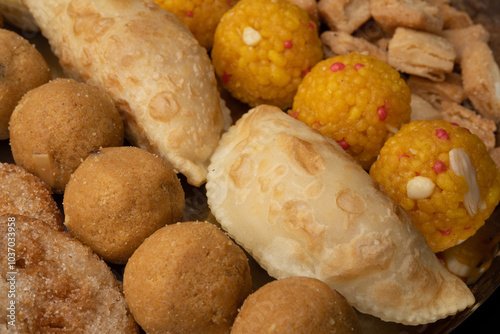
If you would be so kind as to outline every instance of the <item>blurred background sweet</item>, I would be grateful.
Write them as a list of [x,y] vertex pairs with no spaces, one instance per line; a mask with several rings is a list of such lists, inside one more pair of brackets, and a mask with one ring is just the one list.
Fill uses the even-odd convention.
[[11,115],[20,99],[30,90],[48,82],[51,78],[51,73],[48,64],[42,55],[29,41],[18,34],[12,31],[0,28],[0,139],[9,139],[9,122]]
[[215,30],[223,14],[234,6],[239,0],[154,0],[160,7],[175,14],[190,30],[201,45],[208,50],[212,48]]
[[215,32],[214,43],[211,55],[215,71],[223,86],[237,99],[251,106],[255,106],[259,104],[268,104],[277,106],[281,108],[290,108],[298,86],[304,76],[323,56],[316,23],[308,16],[307,12],[285,0],[270,1],[262,0],[242,0],[234,7],[224,14]]

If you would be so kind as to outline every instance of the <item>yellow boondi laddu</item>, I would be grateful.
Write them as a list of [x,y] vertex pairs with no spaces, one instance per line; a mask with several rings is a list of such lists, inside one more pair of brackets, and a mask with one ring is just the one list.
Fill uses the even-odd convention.
[[443,251],[472,236],[480,228],[493,212],[500,199],[500,173],[491,158],[483,142],[475,135],[454,123],[440,120],[438,121],[413,121],[401,127],[397,134],[387,140],[380,152],[380,156],[370,169],[370,175],[384,187],[391,198],[409,212],[415,225],[424,236],[434,252]]
[[235,5],[240,0],[152,0],[155,2],[162,8],[176,15],[190,30],[201,45],[209,50],[212,48],[215,30],[223,14]]
[[291,107],[297,88],[303,77],[316,63],[322,59],[322,48],[316,25],[304,10],[286,0],[242,0],[224,14],[216,30],[213,47],[211,55],[215,71],[225,88],[237,99],[253,107],[260,104],[269,104],[285,109]]
[[386,63],[372,56],[355,53],[351,53],[326,59],[316,64],[311,71],[305,77],[299,87],[293,103],[293,109],[287,113],[319,131],[324,135],[336,141],[355,159],[367,170],[376,158],[384,142],[398,130],[400,126],[410,120],[411,109],[410,105],[411,99],[409,88],[398,72]]

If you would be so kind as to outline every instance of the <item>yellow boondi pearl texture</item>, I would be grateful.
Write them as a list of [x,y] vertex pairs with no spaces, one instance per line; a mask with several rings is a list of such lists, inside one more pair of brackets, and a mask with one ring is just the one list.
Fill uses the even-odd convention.
[[322,49],[316,25],[304,10],[286,0],[241,0],[238,4],[224,14],[215,32],[214,43],[211,55],[216,73],[221,80],[225,88],[237,99],[252,106],[263,104],[275,105],[283,109],[291,107],[296,90],[304,75],[313,66],[322,59]]
[[321,132],[324,135],[336,141],[367,170],[376,158],[384,142],[399,129],[402,124],[409,121],[411,112],[410,104],[411,96],[406,82],[402,79],[397,71],[384,62],[380,61],[375,57],[356,53],[351,53],[324,60],[315,65],[302,82],[294,99],[293,107],[289,114]]
[[[398,133],[387,141],[381,150],[379,158],[370,168],[370,175],[382,185],[392,199],[410,213],[416,226],[424,235],[431,248],[436,252],[442,251],[451,247],[473,235],[484,223],[492,213],[500,199],[500,174],[481,140],[467,130],[455,124],[440,120],[441,121],[414,121],[402,126]],[[434,189],[429,195],[421,198],[409,198],[408,187],[416,177],[424,178],[434,183]],[[465,158],[460,166],[474,177],[477,185],[458,173],[450,158],[453,149],[460,149],[470,160],[470,165]],[[466,193],[475,189],[480,191],[475,213],[471,214],[467,206],[470,201],[466,200]]]
[[235,5],[240,0],[152,0],[155,2],[162,8],[176,15],[190,30],[201,45],[208,49],[212,48],[215,30],[223,14]]

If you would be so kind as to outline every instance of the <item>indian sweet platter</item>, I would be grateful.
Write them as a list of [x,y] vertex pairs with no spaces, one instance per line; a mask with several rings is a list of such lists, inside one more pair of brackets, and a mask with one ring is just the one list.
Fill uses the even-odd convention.
[[451,333],[500,287],[500,147],[497,127],[500,121],[500,64],[499,4],[493,1],[429,0],[121,0],[0,0],[0,242],[2,249],[0,268],[0,333],[428,333]]

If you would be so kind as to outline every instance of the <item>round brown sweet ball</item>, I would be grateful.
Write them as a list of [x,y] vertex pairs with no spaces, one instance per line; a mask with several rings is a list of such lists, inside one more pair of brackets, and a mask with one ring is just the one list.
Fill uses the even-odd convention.
[[356,313],[341,294],[331,288],[325,283],[315,278],[301,277],[291,277],[273,281],[264,285],[246,299],[233,325],[231,334],[252,333],[304,333],[355,334],[363,332]]
[[63,193],[70,176],[82,161],[92,152],[102,147],[117,146],[123,145],[124,139],[124,127],[123,122],[111,98],[102,90],[97,87],[78,82],[72,79],[55,79],[30,91],[20,100],[11,117],[10,124],[10,140],[12,152],[15,162],[42,179],[53,188],[55,193]]
[[127,302],[135,319],[148,334],[162,333],[228,333],[239,308],[252,289],[252,284],[249,265],[245,254],[229,237],[213,224],[206,222],[185,222],[163,227],[145,240],[128,261],[124,273],[124,291]]
[[185,203],[184,192],[179,179],[171,167],[160,158],[139,147],[106,147],[88,156],[72,175],[64,193],[63,206],[65,217],[65,224],[70,234],[91,248],[106,261],[117,264],[125,264],[130,256],[149,235],[167,224],[176,223],[182,219]]
[[19,101],[28,91],[49,81],[51,77],[50,69],[44,58],[30,42],[15,32],[4,29],[0,29],[0,139],[5,139],[9,138],[9,131],[8,127],[10,118],[13,111]]

